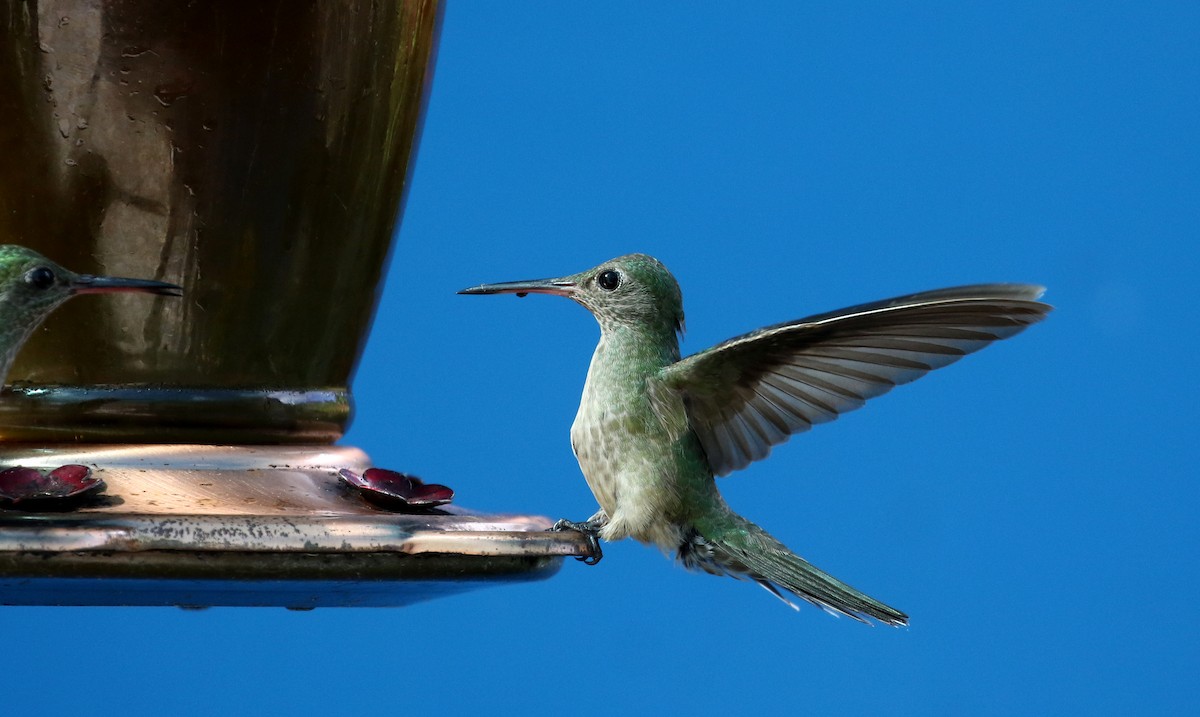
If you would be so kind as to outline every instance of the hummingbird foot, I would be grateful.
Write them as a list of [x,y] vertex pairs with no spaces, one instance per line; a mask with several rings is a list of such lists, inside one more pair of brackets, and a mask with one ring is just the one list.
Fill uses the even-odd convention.
[[569,530],[581,533],[588,539],[589,554],[575,558],[589,565],[595,565],[601,561],[603,554],[599,540],[599,531],[603,524],[593,519],[582,522],[577,522],[564,519],[559,519],[550,530],[557,532]]

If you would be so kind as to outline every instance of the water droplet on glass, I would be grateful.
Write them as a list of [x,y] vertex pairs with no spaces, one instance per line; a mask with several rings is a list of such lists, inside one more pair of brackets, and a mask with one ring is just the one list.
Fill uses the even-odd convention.
[[174,102],[181,98],[186,97],[193,85],[189,82],[182,83],[162,84],[155,87],[154,96],[162,106],[167,107],[171,106]]
[[65,138],[69,137],[70,129],[70,125],[69,121],[65,118],[60,118],[58,121],[58,129],[62,137]]
[[121,57],[128,58],[137,57],[150,52],[150,48],[142,46],[127,46],[122,52]]
[[77,161],[73,159],[69,158],[65,160],[65,164],[69,166],[77,166]]

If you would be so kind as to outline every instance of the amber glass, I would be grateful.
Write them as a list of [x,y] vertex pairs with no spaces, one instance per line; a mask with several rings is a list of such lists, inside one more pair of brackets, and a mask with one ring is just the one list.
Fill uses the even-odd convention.
[[21,352],[0,402],[0,439],[10,441],[200,442],[217,443],[330,442],[342,435],[351,413],[348,383],[366,338],[408,179],[436,42],[437,0],[0,0],[0,243],[26,244],[75,271],[159,279],[183,285],[186,297],[92,296],[71,300],[48,320]]

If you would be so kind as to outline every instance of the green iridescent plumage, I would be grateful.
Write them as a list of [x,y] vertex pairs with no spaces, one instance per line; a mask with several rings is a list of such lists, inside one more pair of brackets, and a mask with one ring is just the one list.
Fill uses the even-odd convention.
[[813,567],[755,524],[731,511],[719,494],[714,480],[769,455],[771,447],[884,393],[1041,320],[1051,308],[1037,301],[1042,287],[1014,284],[975,285],[915,294],[776,325],[738,337],[681,360],[678,341],[683,324],[682,293],[670,272],[653,257],[637,254],[620,257],[583,272],[557,279],[487,284],[463,290],[462,294],[542,293],[566,296],[589,308],[601,325],[601,338],[593,357],[570,438],[582,471],[601,509],[585,523],[572,524],[609,541],[630,537],[675,553],[687,568],[754,580],[792,606],[788,593],[835,613],[897,625],[907,624],[907,616]]

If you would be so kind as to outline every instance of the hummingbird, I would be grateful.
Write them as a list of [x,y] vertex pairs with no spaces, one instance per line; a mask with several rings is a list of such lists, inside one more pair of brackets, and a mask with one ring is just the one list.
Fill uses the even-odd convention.
[[73,296],[84,294],[122,292],[138,292],[174,296],[182,296],[182,289],[176,285],[150,280],[77,274],[62,267],[31,249],[16,245],[0,245],[0,385],[4,381],[19,350],[32,333],[54,309]]
[[816,315],[759,329],[681,359],[679,339],[684,329],[682,294],[676,279],[657,258],[632,253],[562,278],[485,284],[464,289],[459,294],[547,294],[568,297],[591,311],[601,329],[570,435],[573,452],[600,509],[585,522],[559,521],[555,529],[578,529],[590,538],[593,564],[601,555],[597,538],[610,542],[630,537],[674,555],[685,568],[754,581],[797,610],[791,595],[834,614],[896,626],[907,626],[908,616],[818,569],[754,523],[734,512],[723,499],[714,480],[762,459],[791,436],[864,405],[866,401],[999,340],[1012,336],[1045,317],[1052,307],[1037,301],[1045,289],[1025,284],[982,284],[923,292]]

